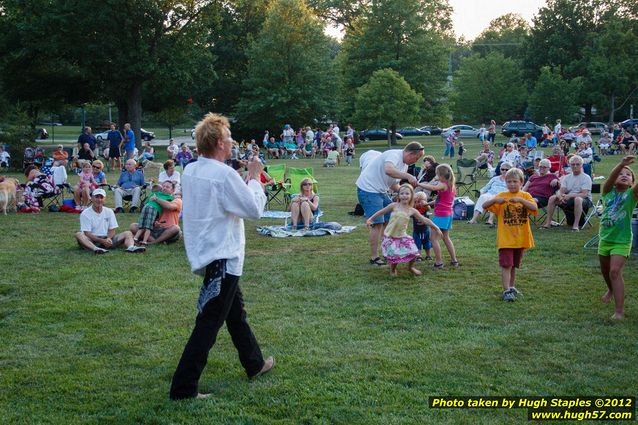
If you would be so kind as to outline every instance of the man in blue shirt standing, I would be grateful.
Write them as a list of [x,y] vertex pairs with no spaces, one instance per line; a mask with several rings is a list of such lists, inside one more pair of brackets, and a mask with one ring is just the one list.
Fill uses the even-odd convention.
[[96,158],[97,156],[96,147],[97,143],[96,139],[92,134],[92,128],[87,126],[84,130],[82,134],[78,137],[78,143],[80,150],[84,144],[84,143],[88,143],[91,150]]
[[526,136],[526,145],[529,151],[530,152],[536,149],[537,147],[537,140],[531,133],[527,133]]
[[125,137],[120,146],[120,150],[123,145],[127,160],[134,158],[134,153],[136,142],[135,135],[131,128],[130,122],[124,125],[124,131]]
[[111,123],[107,138],[109,141],[109,162],[112,170],[114,167],[116,161],[117,163],[117,168],[119,171],[122,167],[121,163],[121,159],[120,146],[123,140],[122,134],[117,130],[115,124]]
[[133,213],[140,208],[140,198],[142,186],[144,186],[144,174],[140,171],[136,169],[136,161],[132,159],[128,159],[125,164],[125,169],[121,174],[116,187],[114,190],[115,206],[115,213],[119,213],[123,212],[122,203],[124,195],[131,195],[132,197],[131,206],[128,212]]

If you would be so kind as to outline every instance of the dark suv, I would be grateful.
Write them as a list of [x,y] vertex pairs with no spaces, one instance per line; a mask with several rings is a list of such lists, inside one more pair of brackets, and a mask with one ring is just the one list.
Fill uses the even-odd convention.
[[509,121],[502,124],[501,132],[504,136],[509,137],[515,136],[517,137],[521,137],[528,133],[530,133],[539,140],[542,139],[542,128],[534,123],[529,121]]

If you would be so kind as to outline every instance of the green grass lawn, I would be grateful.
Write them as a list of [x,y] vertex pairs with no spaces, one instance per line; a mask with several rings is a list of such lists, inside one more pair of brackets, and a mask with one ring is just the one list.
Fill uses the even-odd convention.
[[[401,423],[498,424],[527,422],[526,410],[440,410],[427,408],[429,395],[498,395],[636,395],[638,308],[636,293],[637,258],[633,255],[624,270],[627,282],[626,319],[617,323],[609,320],[614,308],[598,301],[605,289],[595,251],[582,246],[597,230],[598,222],[575,235],[566,228],[534,232],[536,248],[526,254],[517,284],[526,297],[509,305],[500,300],[500,277],[493,228],[456,222],[451,233],[462,267],[435,271],[422,262],[423,276],[415,279],[400,268],[400,277],[391,279],[388,269],[371,268],[368,264],[367,232],[361,218],[348,215],[356,203],[357,166],[324,169],[318,160],[286,161],[290,166],[313,166],[320,190],[324,220],[359,226],[353,233],[330,237],[275,239],[256,234],[256,221],[246,221],[247,257],[242,283],[249,319],[265,355],[274,355],[278,362],[273,372],[253,382],[247,382],[228,334],[222,329],[200,383],[200,391],[216,394],[206,401],[168,401],[170,379],[194,322],[200,279],[190,273],[182,243],[152,247],[144,255],[130,255],[118,250],[99,257],[79,250],[72,236],[79,228],[78,215],[57,213],[0,215],[0,423],[103,424],[275,424],[388,424]],[[439,137],[420,138],[428,153],[440,158],[444,147]],[[612,156],[597,165],[595,173],[606,176],[619,158]],[[118,214],[119,228],[126,228],[138,215]],[[367,148],[383,149],[383,141],[359,145],[358,154]],[[470,157],[476,153],[479,142],[466,141]],[[108,180],[116,182],[116,173],[111,172]],[[114,205],[111,193],[106,205]]]

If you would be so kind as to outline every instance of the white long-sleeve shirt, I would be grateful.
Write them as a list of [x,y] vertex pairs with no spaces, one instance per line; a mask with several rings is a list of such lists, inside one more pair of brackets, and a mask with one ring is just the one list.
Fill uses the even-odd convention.
[[266,203],[266,197],[259,182],[252,180],[246,184],[237,172],[222,162],[200,156],[197,161],[185,168],[182,177],[184,240],[187,255],[193,273],[204,275],[206,266],[216,259],[227,259],[227,272],[233,275],[240,276],[243,270],[245,243],[245,236],[243,219],[260,219]]

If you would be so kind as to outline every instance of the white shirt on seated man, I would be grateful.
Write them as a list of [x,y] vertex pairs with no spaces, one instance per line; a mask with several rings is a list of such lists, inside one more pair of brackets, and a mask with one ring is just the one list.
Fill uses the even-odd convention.
[[129,230],[116,235],[116,229],[118,225],[115,215],[112,209],[103,206],[106,197],[106,193],[103,189],[99,188],[93,191],[91,195],[92,204],[90,208],[85,209],[80,216],[80,231],[75,234],[76,240],[81,247],[96,254],[102,254],[106,253],[111,249],[123,245],[127,247],[126,251],[130,253],[137,253],[146,251],[144,247],[134,245],[133,235]]

